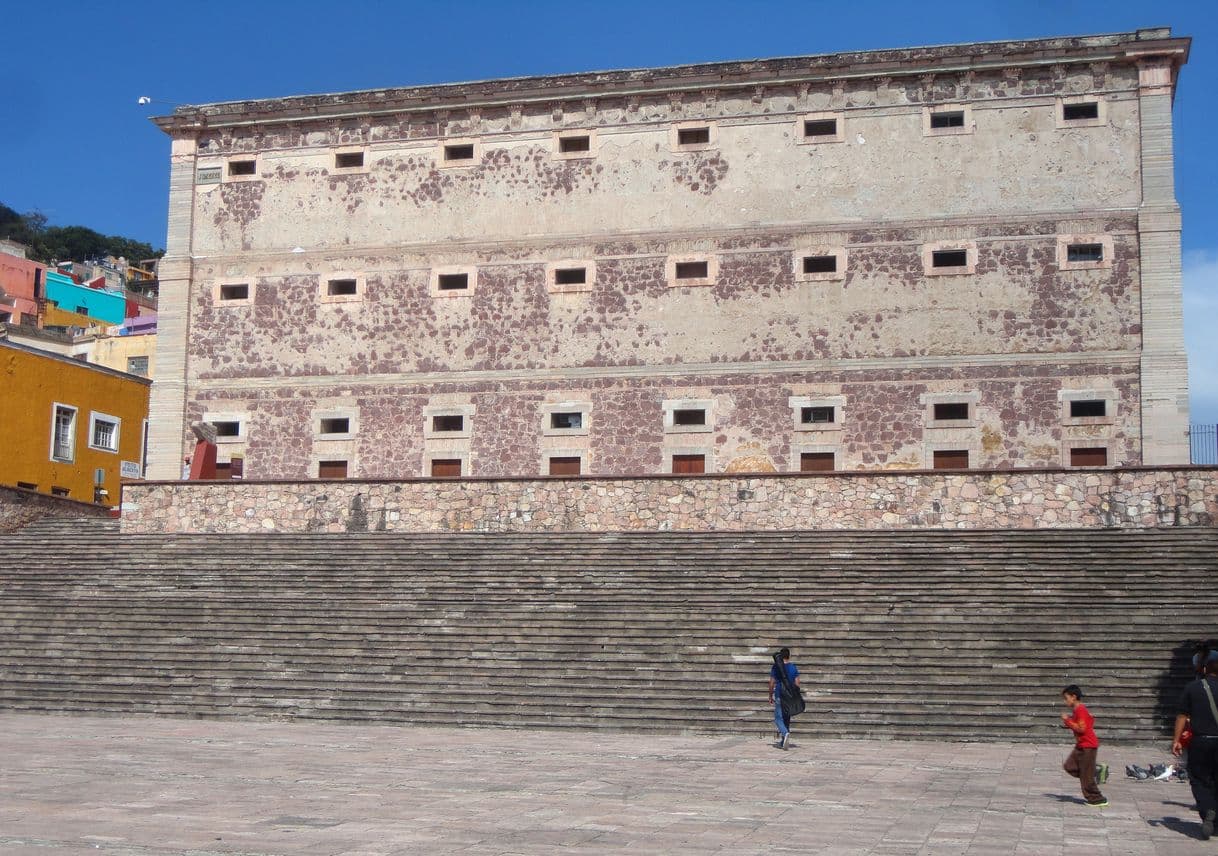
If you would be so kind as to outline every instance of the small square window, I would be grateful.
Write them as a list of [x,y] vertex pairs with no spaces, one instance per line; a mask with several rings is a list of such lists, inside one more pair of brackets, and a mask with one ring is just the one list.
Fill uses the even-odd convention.
[[327,281],[327,296],[354,296],[358,294],[358,281],[355,279],[333,279]]
[[573,430],[583,428],[583,412],[565,412],[554,412],[550,414],[550,425],[552,429],[561,430]]
[[677,262],[675,266],[675,275],[676,279],[706,279],[709,275],[709,266],[707,261],[688,261],[686,262]]
[[811,406],[801,408],[800,417],[803,424],[831,424],[835,422],[836,412],[834,406]]
[[1103,447],[1070,448],[1070,467],[1103,467],[1108,466],[1108,449]]
[[245,283],[237,284],[222,284],[219,288],[220,301],[227,301],[248,300],[249,296],[249,285]]
[[707,415],[706,410],[701,408],[694,409],[674,409],[672,418],[674,426],[703,426],[707,424]]
[[1100,115],[1099,106],[1098,102],[1084,102],[1066,103],[1062,105],[1062,116],[1063,120],[1069,122],[1073,121],[1094,120],[1098,119]]
[[444,157],[444,161],[449,162],[472,161],[475,156],[475,146],[471,143],[445,145],[443,149]]
[[233,176],[251,176],[256,174],[256,160],[251,159],[249,160],[237,160],[229,161],[228,166],[228,175]]
[[672,466],[671,470],[673,474],[700,474],[705,472],[705,455],[699,454],[676,454],[672,455]]
[[320,419],[320,429],[319,433],[323,435],[332,434],[346,434],[350,433],[350,419],[347,417],[333,417]]
[[149,356],[132,356],[127,358],[127,373],[143,377],[148,377],[149,373]]
[[933,452],[933,468],[937,470],[942,469],[967,469],[969,466],[969,454],[967,450],[941,450]]
[[440,291],[460,291],[469,289],[469,275],[465,273],[450,273],[448,274],[439,274],[437,278],[437,289]]
[[586,153],[591,151],[591,137],[588,135],[572,135],[559,137],[559,151],[562,153]]
[[710,128],[706,126],[702,127],[691,127],[678,129],[677,134],[677,142],[679,146],[705,145],[710,143],[711,135]]
[[550,457],[548,460],[548,469],[549,475],[556,476],[572,476],[581,474],[581,458],[572,456],[564,456],[560,457]]
[[935,268],[950,268],[967,267],[968,261],[968,254],[966,249],[945,249],[943,250],[936,250],[932,252],[932,266]]
[[1107,414],[1107,402],[1101,398],[1097,400],[1078,400],[1070,401],[1070,418],[1078,418],[1105,417]]
[[942,402],[933,404],[934,419],[937,421],[967,421],[970,417],[970,407],[968,402]]
[[932,112],[930,118],[930,127],[933,129],[962,128],[965,126],[965,113],[961,110],[946,111]]
[[805,452],[800,454],[800,472],[822,472],[835,470],[835,454],[832,452]]
[[1067,245],[1067,262],[1104,262],[1104,247],[1102,243],[1080,243]]
[[803,123],[803,132],[805,137],[828,137],[837,135],[838,120],[834,118],[827,119],[805,120]]
[[210,423],[215,427],[217,437],[237,437],[241,436],[241,425],[240,421],[232,420],[224,420]]
[[358,168],[364,166],[364,152],[358,151],[356,152],[340,152],[335,155],[335,168],[342,169]]
[[118,452],[120,420],[115,417],[95,413],[91,415],[90,436],[90,448],[113,452]]
[[437,433],[446,432],[460,432],[464,430],[465,426],[465,419],[464,415],[458,414],[449,414],[445,415],[437,415],[432,417],[432,430]]
[[802,266],[804,274],[829,273],[837,272],[837,264],[838,260],[836,255],[814,255],[812,256],[804,256],[802,260]]
[[348,476],[348,461],[344,460],[324,460],[318,462],[318,477],[324,479],[346,479]]
[[430,473],[432,477],[460,477],[462,474],[462,463],[460,459],[432,459],[430,463]]
[[585,284],[587,281],[587,269],[582,267],[574,267],[570,268],[559,268],[554,271],[554,281],[556,285],[568,285]]

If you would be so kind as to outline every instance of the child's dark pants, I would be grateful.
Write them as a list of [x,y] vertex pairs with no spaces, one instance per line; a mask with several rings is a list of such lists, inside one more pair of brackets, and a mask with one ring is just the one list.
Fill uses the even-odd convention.
[[1083,797],[1089,803],[1100,802],[1104,799],[1096,783],[1095,772],[1097,749],[1076,747],[1067,757],[1062,767],[1066,773],[1080,780]]

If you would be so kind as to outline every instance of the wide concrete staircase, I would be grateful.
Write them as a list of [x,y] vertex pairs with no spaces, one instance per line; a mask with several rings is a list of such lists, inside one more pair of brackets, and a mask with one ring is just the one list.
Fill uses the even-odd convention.
[[1185,677],[1188,641],[1218,635],[1212,592],[1218,577],[1218,530],[1137,530],[441,535],[121,535],[113,521],[43,521],[5,539],[0,581],[0,710],[225,717],[285,717],[356,722],[771,733],[765,695],[770,652],[785,643],[802,670],[809,711],[795,722],[799,734],[854,737],[1069,740],[1059,727],[1059,689],[1070,682],[1082,684],[1102,737],[1121,740],[1156,739],[1164,730]]

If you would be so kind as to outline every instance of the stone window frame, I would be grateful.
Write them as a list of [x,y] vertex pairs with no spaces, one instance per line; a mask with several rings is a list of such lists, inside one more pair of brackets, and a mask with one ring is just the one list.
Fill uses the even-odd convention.
[[[797,247],[792,253],[792,269],[795,282],[812,282],[841,280],[845,278],[848,261],[848,252],[845,246],[838,245],[812,245],[801,248]],[[803,259],[808,256],[831,256],[835,256],[837,270],[830,272],[807,273],[803,272]]]
[[979,469],[981,446],[978,438],[971,438],[967,441],[955,440],[942,440],[924,441],[923,445],[924,459],[924,469],[934,471],[934,453],[945,451],[966,451],[969,459],[968,467],[960,470],[948,470],[948,472],[965,472]]
[[[845,141],[844,119],[846,113],[839,111],[822,111],[802,114],[796,118],[795,127],[795,142],[800,145],[810,145],[830,143],[841,143]],[[809,137],[805,135],[804,130],[805,121],[821,121],[833,118],[836,122],[836,134]]]
[[[665,275],[667,287],[672,288],[697,287],[707,287],[714,286],[717,282],[719,271],[719,256],[714,253],[696,253],[692,254],[675,254],[667,256],[665,264]],[[692,262],[707,262],[707,277],[678,279],[676,275],[677,265]]]
[[[230,308],[253,305],[255,301],[256,285],[256,278],[225,278],[214,281],[211,290],[212,302],[214,306],[221,308]],[[246,298],[240,299],[223,299],[222,290],[225,286],[246,285],[248,289]]]
[[586,448],[546,448],[541,451],[539,474],[544,478],[570,478],[574,476],[550,476],[549,471],[549,459],[554,458],[578,458],[580,462],[580,477],[589,475],[590,451]]
[[[365,299],[366,285],[366,273],[359,271],[331,271],[319,276],[318,299],[321,304],[339,304],[361,302]],[[356,293],[351,295],[332,295],[328,293],[328,286],[331,281],[354,280],[356,284]]]
[[[90,410],[87,438],[87,445],[89,449],[117,455],[120,449],[122,418],[99,411]],[[102,421],[113,424],[113,446],[104,446],[95,444],[94,439],[96,425]]]
[[1070,455],[1072,448],[1105,448],[1107,453],[1107,462],[1103,468],[1107,469],[1116,467],[1115,458],[1115,453],[1118,444],[1114,438],[1106,437],[1063,437],[1061,441],[1061,464],[1063,469],[1083,469],[1085,468],[1072,466],[1070,462]]
[[[312,431],[314,441],[329,442],[349,442],[356,439],[360,429],[360,412],[358,407],[333,407],[314,410],[312,414]],[[341,433],[322,433],[322,421],[326,419],[341,419],[342,417],[348,419],[348,431]]]
[[[478,283],[478,265],[456,265],[436,266],[431,269],[429,281],[429,295],[434,298],[457,298],[470,297],[475,293]],[[455,274],[467,274],[468,287],[464,289],[441,290],[439,286],[440,276],[454,275]]]
[[[483,154],[483,144],[481,139],[476,137],[457,137],[453,138],[442,138],[437,141],[437,146],[434,157],[436,167],[440,169],[456,169],[467,168],[480,165]],[[470,159],[446,160],[445,153],[447,147],[469,145],[473,146],[473,155]]]
[[453,450],[433,449],[424,449],[422,458],[423,464],[422,472],[425,478],[440,478],[431,474],[433,460],[446,460],[455,459],[460,462],[460,474],[458,478],[468,477],[471,473],[471,452],[467,449]]
[[328,451],[314,449],[310,456],[309,473],[309,479],[321,479],[319,470],[321,461],[345,461],[347,468],[346,479],[356,479],[357,461],[354,447],[340,451]]
[[834,472],[841,471],[842,455],[842,448],[840,444],[818,443],[802,443],[796,442],[791,444],[790,463],[790,471],[794,473],[801,473],[801,456],[805,453],[814,453],[821,454],[832,453],[834,457]]
[[[1115,389],[1061,389],[1057,395],[1060,405],[1060,419],[1062,426],[1112,425],[1116,423],[1119,397]],[[1070,403],[1077,401],[1088,401],[1091,400],[1105,400],[1105,415],[1101,417],[1071,417],[1070,412]]]
[[[547,263],[545,271],[547,291],[552,294],[581,293],[593,291],[596,280],[596,260],[584,259],[565,259]],[[561,269],[567,269],[581,267],[586,268],[586,278],[585,283],[569,284],[557,284],[556,279],[556,272]]]
[[[553,131],[552,142],[552,155],[555,160],[579,160],[596,158],[599,153],[599,142],[596,129],[590,128],[566,128]],[[561,140],[565,137],[578,137],[586,135],[589,139],[589,147],[588,151],[561,152]]]
[[[450,404],[448,405],[428,405],[423,408],[423,435],[425,440],[470,440],[472,436],[472,428],[473,418],[476,413],[476,404]],[[436,431],[433,427],[435,416],[454,416],[463,416],[463,428],[459,431]]]
[[[708,120],[686,120],[673,123],[670,127],[670,149],[674,153],[705,151],[718,148],[718,121]],[[695,143],[683,144],[678,141],[681,130],[708,128],[708,141],[704,143]]]
[[237,436],[216,436],[216,445],[240,444],[248,441],[248,428],[250,421],[250,411],[205,411],[199,420],[213,425],[216,422],[237,422],[239,427]]
[[[921,257],[924,276],[975,275],[977,265],[978,249],[976,240],[945,240],[924,243],[921,248]],[[964,250],[966,254],[966,262],[965,266],[943,267],[937,268],[933,266],[933,256],[935,252],[947,250]]]
[[[575,401],[549,402],[542,404],[540,413],[541,435],[545,437],[584,436],[590,436],[592,404],[589,400]],[[551,415],[558,412],[581,412],[581,427],[572,429],[552,428],[551,423]]]
[[[715,431],[715,400],[711,398],[674,398],[663,400],[661,404],[663,412],[663,433],[667,435],[709,433]],[[705,425],[674,425],[674,412],[678,410],[695,410],[702,409],[706,414]]]
[[[1114,246],[1114,237],[1109,234],[1059,234],[1056,239],[1056,263],[1059,271],[1068,271],[1108,269],[1113,266]],[[1068,260],[1068,246],[1077,244],[1100,244],[1103,248],[1103,258],[1099,261],[1080,261],[1072,262]]]
[[700,474],[678,474],[692,477],[698,475],[712,474],[716,472],[714,450],[713,444],[701,445],[664,445],[662,452],[662,474],[673,475],[673,455],[702,455],[704,459],[704,472]]
[[[846,397],[841,395],[832,396],[789,396],[787,405],[792,408],[793,430],[797,432],[821,432],[842,431],[846,414]],[[802,415],[801,410],[806,407],[833,407],[835,411],[835,423],[803,423],[801,419]]]
[[[193,184],[197,187],[210,187],[224,182],[227,169],[227,162],[210,158],[196,163],[193,179]],[[242,176],[235,176],[234,179],[249,178]]]
[[[227,156],[222,163],[222,170],[221,183],[229,183],[255,181],[261,181],[262,157],[259,153],[241,153]],[[250,174],[234,175],[230,172],[232,163],[253,160],[255,164],[254,172]]]
[[[923,419],[924,429],[976,429],[979,425],[978,410],[980,399],[980,391],[966,391],[964,392],[927,393],[919,395],[919,403],[923,405]],[[953,404],[966,402],[969,406],[969,418],[965,420],[942,420],[934,418],[934,408],[936,404]]]
[[[968,104],[958,103],[943,103],[945,104],[927,105],[922,108],[922,137],[935,137],[965,135],[970,135],[974,133],[975,129],[972,106]],[[963,127],[933,128],[931,124],[932,115],[947,112],[963,112]]]
[[[1055,125],[1057,129],[1065,129],[1095,127],[1103,127],[1107,125],[1107,99],[1098,93],[1064,96],[1057,96],[1054,105]],[[1070,104],[1093,103],[1097,104],[1097,117],[1092,119],[1065,120],[1064,115],[1064,107]]]
[[[77,448],[77,435],[79,420],[79,407],[57,401],[53,401],[51,411],[51,422],[49,460],[61,463],[75,463]],[[57,416],[60,409],[72,412],[71,425],[68,435],[68,441],[70,445],[70,454],[66,456],[56,456],[56,438]]]
[[[364,174],[369,172],[369,145],[348,145],[334,147],[328,150],[332,157],[329,169],[331,174],[336,175]],[[338,167],[337,162],[338,155],[357,153],[364,155],[362,165],[350,167]]]

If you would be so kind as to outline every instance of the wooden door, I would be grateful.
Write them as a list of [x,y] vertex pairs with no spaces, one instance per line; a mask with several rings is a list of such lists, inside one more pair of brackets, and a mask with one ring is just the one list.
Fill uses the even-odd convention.
[[835,468],[835,454],[832,452],[813,452],[811,453],[801,453],[800,458],[800,470],[804,472],[833,471]]
[[458,477],[462,476],[460,459],[433,459],[431,462],[431,477]]
[[675,474],[699,474],[705,472],[705,455],[673,455],[672,460],[672,472]]
[[572,476],[581,474],[581,459],[578,457],[551,457],[549,460],[549,475],[556,476]]

